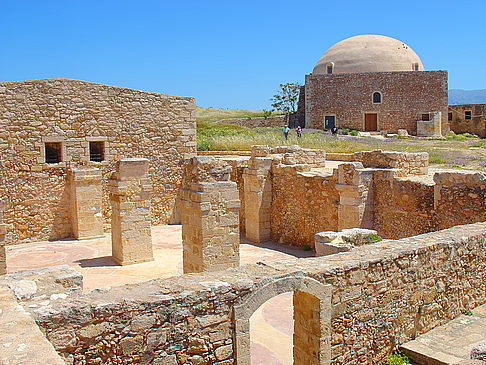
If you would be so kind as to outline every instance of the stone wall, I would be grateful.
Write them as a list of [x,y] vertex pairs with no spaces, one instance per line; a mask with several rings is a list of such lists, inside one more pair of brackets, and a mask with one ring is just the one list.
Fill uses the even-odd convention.
[[331,174],[327,175],[309,172],[299,173],[296,167],[288,166],[280,166],[273,169],[273,194],[271,224],[271,238],[275,241],[300,246],[314,247],[313,238],[315,233],[325,230],[337,230],[338,224],[338,210],[339,194],[335,187],[337,183],[337,174]]
[[[442,112],[442,134],[448,134],[447,114],[448,100],[447,71],[422,71],[420,72],[392,72],[316,75],[306,75],[305,90],[306,127],[324,129],[324,115],[334,115],[336,127],[364,130],[364,113],[378,113],[377,129],[397,134],[398,129],[405,129],[411,134],[416,134],[416,122],[422,119],[422,114],[434,111]],[[372,96],[374,92],[381,92],[381,103],[373,103]]]
[[[309,310],[316,310],[315,298],[319,298],[322,314],[328,309],[329,317],[323,314],[320,331],[311,334],[320,333],[323,351],[320,355],[321,363],[346,364],[378,363],[397,346],[457,316],[466,309],[471,309],[486,302],[486,248],[486,223],[477,223],[396,241],[385,241],[372,245],[358,247],[351,251],[331,256],[247,265],[231,270],[155,280],[144,283],[70,294],[64,299],[48,299],[38,296],[24,302],[24,308],[30,312],[58,352],[71,363],[123,363],[128,362],[162,364],[207,363],[222,365],[235,364],[235,354],[245,353],[239,346],[249,346],[249,335],[238,323],[246,323],[251,311],[242,310],[241,305],[251,308],[283,292],[303,292],[314,296],[298,301],[296,319],[303,318]],[[328,287],[331,295],[329,303],[325,300]]]
[[[105,222],[109,222],[110,210],[105,180],[114,170],[114,161],[126,157],[147,157],[150,161],[149,175],[154,187],[151,219],[154,224],[167,222],[172,212],[175,198],[180,185],[185,161],[196,154],[195,129],[195,104],[193,98],[172,96],[66,79],[41,80],[0,83],[0,177],[3,183],[0,187],[0,194],[5,206],[5,222],[7,226],[7,242],[12,243],[48,239],[58,239],[72,236],[69,194],[66,184],[67,174],[70,168],[100,168],[104,179],[102,212]],[[60,163],[45,163],[45,142],[62,144]],[[104,162],[90,162],[90,142],[99,142],[103,144]]]
[[[456,133],[470,133],[475,134],[481,137],[486,137],[486,104],[466,104],[464,105],[449,105],[448,112],[452,115],[452,120],[449,121],[451,130]],[[471,119],[465,119],[465,112],[467,111],[471,112]]]
[[398,238],[407,237],[447,228],[457,225],[482,221],[486,221],[486,182],[484,174],[477,172],[460,171],[452,172],[436,172],[433,177],[433,181],[416,179],[395,178],[392,171],[377,171],[374,176],[375,199],[374,204],[375,220],[372,228],[377,230],[379,235],[388,238]]
[[267,127],[283,127],[286,123],[286,115],[279,115],[277,116],[264,117],[234,118],[218,120],[217,123],[221,123],[238,125],[243,126],[248,128]]

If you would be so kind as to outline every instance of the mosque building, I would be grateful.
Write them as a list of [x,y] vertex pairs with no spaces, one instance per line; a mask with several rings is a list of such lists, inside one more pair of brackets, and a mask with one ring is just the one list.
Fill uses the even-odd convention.
[[394,38],[378,35],[359,35],[340,41],[326,51],[314,67],[313,72],[305,77],[305,86],[301,90],[301,96],[299,102],[300,113],[305,109],[305,125],[309,128],[329,129],[333,127],[355,129],[360,131],[397,133],[399,129],[407,130],[409,134],[421,136],[438,136],[449,134],[448,113],[448,71],[426,71],[418,55],[406,44]]

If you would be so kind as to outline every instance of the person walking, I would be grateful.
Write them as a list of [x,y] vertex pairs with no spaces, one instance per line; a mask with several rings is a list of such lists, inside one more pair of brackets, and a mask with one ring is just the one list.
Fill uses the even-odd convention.
[[296,130],[297,136],[298,137],[300,138],[302,134],[302,128],[299,126],[301,125],[297,126]]
[[288,135],[290,130],[288,126],[289,125],[285,125],[283,130],[284,134],[286,140],[288,140]]

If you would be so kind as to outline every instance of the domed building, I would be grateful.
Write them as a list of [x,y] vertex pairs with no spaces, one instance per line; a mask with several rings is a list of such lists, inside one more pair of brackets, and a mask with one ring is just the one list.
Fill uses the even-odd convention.
[[449,133],[447,121],[448,99],[447,71],[426,71],[418,55],[406,44],[394,38],[378,35],[360,35],[340,41],[327,50],[314,67],[312,74],[306,75],[305,84],[299,102],[300,113],[305,108],[305,126],[312,128],[329,129],[333,127],[354,129],[364,131],[386,131],[390,133],[397,133],[398,129],[406,129],[410,134],[431,136]]

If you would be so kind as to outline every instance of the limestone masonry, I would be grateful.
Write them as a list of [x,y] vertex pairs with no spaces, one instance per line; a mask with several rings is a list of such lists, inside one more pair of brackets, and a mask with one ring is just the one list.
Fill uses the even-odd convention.
[[[70,182],[77,184],[77,180],[69,177],[75,169],[99,169],[90,179],[101,184],[101,218],[107,225],[110,220],[110,207],[107,186],[107,181],[115,169],[115,161],[127,157],[144,157],[149,159],[148,175],[152,183],[154,192],[151,203],[150,221],[155,224],[168,222],[173,212],[174,203],[181,184],[185,162],[196,154],[195,129],[195,103],[193,98],[172,96],[67,79],[40,80],[0,83],[0,176],[2,180],[0,195],[4,205],[4,221],[7,228],[6,243],[72,237],[83,229],[76,223],[77,215],[82,213],[73,206],[73,199],[81,197]],[[97,228],[91,234],[97,234],[101,231]]]

